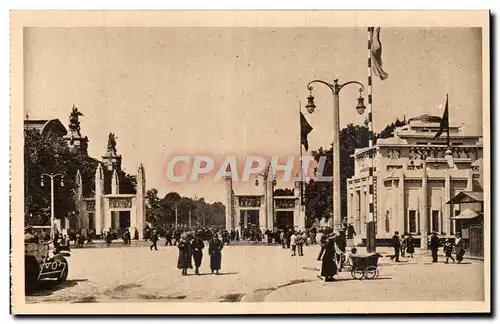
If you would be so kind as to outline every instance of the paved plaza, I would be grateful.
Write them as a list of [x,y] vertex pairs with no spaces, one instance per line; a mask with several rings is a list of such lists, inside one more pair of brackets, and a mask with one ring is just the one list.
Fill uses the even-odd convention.
[[[181,271],[176,268],[178,248],[159,245],[159,251],[150,251],[147,246],[123,247],[119,244],[113,244],[110,248],[100,247],[73,249],[69,258],[70,268],[68,280],[61,284],[46,283],[38,290],[27,297],[27,302],[129,302],[150,301],[167,302],[232,302],[355,301],[475,301],[484,300],[483,283],[483,261],[465,260],[463,264],[445,264],[442,255],[439,263],[433,264],[425,252],[417,251],[415,258],[403,258],[401,263],[393,263],[387,256],[380,259],[380,277],[373,280],[354,280],[348,272],[342,272],[337,276],[338,281],[331,283],[324,282],[318,278],[320,263],[316,260],[320,247],[316,245],[304,247],[304,257],[292,257],[289,250],[284,250],[280,246],[252,245],[224,246],[222,260],[222,273],[218,276],[211,274],[206,249],[200,275],[181,276]],[[380,253],[389,252],[387,248],[379,248]]]

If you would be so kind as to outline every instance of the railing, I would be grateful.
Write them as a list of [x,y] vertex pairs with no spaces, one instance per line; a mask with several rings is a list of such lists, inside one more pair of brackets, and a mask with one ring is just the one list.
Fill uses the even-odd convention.
[[482,225],[471,225],[469,229],[469,244],[468,248],[469,255],[476,257],[484,257],[484,243],[483,245],[484,236],[483,234],[484,230]]

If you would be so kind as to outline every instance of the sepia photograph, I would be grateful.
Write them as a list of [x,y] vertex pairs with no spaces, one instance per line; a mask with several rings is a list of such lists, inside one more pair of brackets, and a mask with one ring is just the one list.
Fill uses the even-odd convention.
[[352,12],[329,11],[95,12],[11,12],[12,105],[11,110],[11,248],[12,312],[16,314],[125,314],[441,313],[490,312],[490,144],[489,15],[488,11]]

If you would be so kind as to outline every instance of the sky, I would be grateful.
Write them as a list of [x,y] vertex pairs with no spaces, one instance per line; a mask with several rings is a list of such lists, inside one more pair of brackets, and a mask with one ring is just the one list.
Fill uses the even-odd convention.
[[[24,28],[24,107],[29,119],[60,119],[67,127],[72,106],[76,105],[84,115],[80,118],[82,134],[89,137],[89,155],[98,158],[106,152],[108,133],[113,132],[117,138],[117,149],[123,160],[122,165],[128,173],[135,174],[140,163],[145,167],[147,189],[157,188],[161,197],[171,191],[178,191],[181,195],[203,197],[208,201],[224,201],[224,184],[206,179],[194,182],[172,183],[166,176],[166,164],[176,155],[207,155],[219,160],[231,154],[241,158],[249,155],[280,156],[299,155],[299,106],[314,129],[309,136],[310,150],[330,145],[332,138],[333,98],[327,86],[316,85],[313,90],[317,111],[308,115],[303,107],[309,94],[306,85],[310,80],[319,79],[331,82],[337,77],[341,83],[354,80],[367,84],[367,33],[365,28],[254,28],[238,27],[206,28],[164,27],[160,28],[132,27],[88,28]],[[468,134],[482,134],[481,28],[381,28],[384,70],[390,75],[386,80],[373,79],[373,119],[376,132],[397,119],[409,118],[426,113],[441,116],[445,97],[449,95],[450,123],[462,127]],[[355,109],[359,92],[357,86],[347,86],[340,92],[340,122],[342,127],[350,123],[362,124],[367,115],[358,115]],[[259,190],[252,182],[235,184],[235,193],[253,193]],[[292,183],[278,182],[278,187],[293,187]]]

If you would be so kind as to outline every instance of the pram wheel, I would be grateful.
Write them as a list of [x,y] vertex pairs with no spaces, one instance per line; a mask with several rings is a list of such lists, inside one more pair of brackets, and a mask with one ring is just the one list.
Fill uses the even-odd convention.
[[377,277],[378,277],[379,273],[377,268],[373,266],[370,266],[366,268],[365,273],[365,277],[368,279],[373,279]]
[[351,271],[351,274],[354,279],[361,280],[365,276],[365,272],[364,268],[356,268]]

